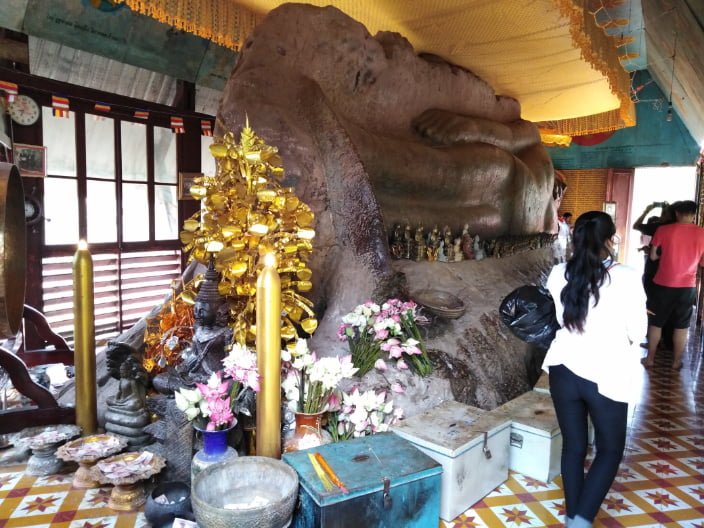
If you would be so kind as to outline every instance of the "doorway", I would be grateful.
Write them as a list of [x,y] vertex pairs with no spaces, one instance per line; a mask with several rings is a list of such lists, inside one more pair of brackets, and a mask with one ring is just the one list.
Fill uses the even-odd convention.
[[[644,167],[635,169],[632,200],[631,204],[630,217],[633,223],[642,213],[646,206],[655,202],[666,202],[671,203],[681,200],[696,200],[696,166],[687,166],[685,167]],[[640,241],[640,232],[631,229],[629,240],[633,241],[629,245],[626,260],[628,265],[637,269],[643,269],[644,252],[638,250],[643,245]],[[651,216],[659,216],[661,210],[657,208],[649,213],[645,220]]]

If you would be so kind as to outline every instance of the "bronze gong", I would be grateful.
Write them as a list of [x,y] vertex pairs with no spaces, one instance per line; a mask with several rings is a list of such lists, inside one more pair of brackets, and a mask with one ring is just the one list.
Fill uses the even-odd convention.
[[0,163],[0,338],[14,337],[20,329],[23,312],[25,294],[26,256],[26,241],[24,207],[24,194],[21,176],[16,166],[8,163]]

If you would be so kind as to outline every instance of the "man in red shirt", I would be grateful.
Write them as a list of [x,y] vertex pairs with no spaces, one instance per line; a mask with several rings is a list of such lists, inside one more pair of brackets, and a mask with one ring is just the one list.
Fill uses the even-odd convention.
[[660,260],[658,270],[653,279],[652,299],[648,299],[649,318],[648,341],[648,356],[642,360],[645,368],[653,367],[656,350],[661,336],[663,326],[670,320],[674,328],[673,337],[673,369],[677,370],[681,369],[689,324],[696,299],[696,278],[698,266],[704,266],[704,229],[694,224],[697,206],[694,201],[683,201],[673,205],[676,218],[676,223],[658,227],[651,241],[650,260]]

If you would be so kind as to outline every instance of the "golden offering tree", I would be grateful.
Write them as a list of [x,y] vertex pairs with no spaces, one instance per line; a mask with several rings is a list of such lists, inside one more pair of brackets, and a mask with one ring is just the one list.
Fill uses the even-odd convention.
[[[250,127],[248,120],[237,143],[234,133],[228,132],[221,138],[216,137],[209,149],[216,161],[216,175],[197,178],[189,190],[194,198],[201,200],[201,210],[185,221],[180,237],[190,261],[194,259],[206,265],[212,256],[220,276],[219,291],[228,299],[231,324],[236,342],[243,344],[253,344],[256,334],[256,281],[263,264],[263,256],[271,252],[276,256],[277,270],[281,278],[282,325],[281,337],[288,341],[297,338],[299,328],[309,334],[314,332],[318,324],[312,309],[312,302],[302,295],[312,289],[312,273],[307,264],[312,248],[314,213],[295,194],[293,189],[280,185],[284,172],[277,149],[266,144]],[[194,288],[187,285],[182,294],[185,298],[193,295]]]

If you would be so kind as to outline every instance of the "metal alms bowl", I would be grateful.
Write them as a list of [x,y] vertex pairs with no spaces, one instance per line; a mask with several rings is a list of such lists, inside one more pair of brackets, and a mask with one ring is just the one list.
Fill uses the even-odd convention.
[[442,318],[451,319],[456,319],[462,316],[466,312],[466,307],[463,301],[452,293],[440,290],[422,290],[410,296],[418,303],[425,307],[432,313]]
[[298,493],[298,475],[292,468],[282,461],[266,457],[250,456],[237,458],[209,466],[195,476],[192,486],[192,504],[194,515],[199,526],[211,528],[282,528],[290,524]]

